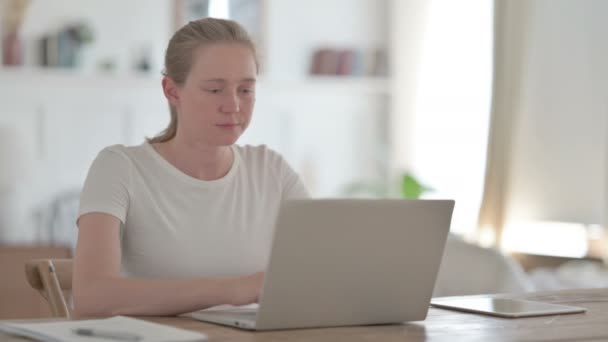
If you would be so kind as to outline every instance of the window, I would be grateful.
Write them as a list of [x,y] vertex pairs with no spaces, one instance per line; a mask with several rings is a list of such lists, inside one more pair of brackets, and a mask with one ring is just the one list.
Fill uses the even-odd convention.
[[415,106],[413,125],[412,170],[423,182],[437,190],[424,196],[430,198],[451,198],[457,200],[452,223],[452,232],[466,236],[474,232],[483,191],[491,94],[493,26],[493,2],[484,0],[466,1],[432,0],[424,35]]

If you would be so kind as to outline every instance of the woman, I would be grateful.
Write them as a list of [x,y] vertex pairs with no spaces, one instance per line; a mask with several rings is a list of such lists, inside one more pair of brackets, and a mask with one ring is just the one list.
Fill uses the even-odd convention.
[[101,151],[91,166],[82,192],[78,223],[79,233],[74,264],[73,290],[75,315],[82,316],[130,315],[173,315],[223,304],[242,305],[256,302],[260,293],[269,252],[274,220],[281,200],[309,196],[298,176],[278,154],[265,147],[238,146],[234,144],[249,124],[255,101],[255,85],[258,66],[254,45],[243,28],[233,21],[206,18],[188,23],[173,35],[167,48],[162,88],[170,106],[171,120],[169,127],[158,136],[139,146],[111,146]]

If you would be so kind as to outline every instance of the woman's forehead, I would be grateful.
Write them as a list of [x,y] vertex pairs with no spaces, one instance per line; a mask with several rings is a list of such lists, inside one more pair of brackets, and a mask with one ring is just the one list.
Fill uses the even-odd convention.
[[[256,70],[256,63],[253,53],[250,48],[243,44],[235,43],[217,43],[198,47],[194,54],[192,70],[198,72],[210,74],[206,79],[222,79],[226,72],[238,73],[242,74],[240,78],[255,78]],[[216,72],[220,74],[215,76]]]

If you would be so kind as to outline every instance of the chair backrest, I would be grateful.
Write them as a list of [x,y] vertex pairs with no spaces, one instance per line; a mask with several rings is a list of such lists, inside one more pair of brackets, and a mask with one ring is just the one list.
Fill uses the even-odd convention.
[[35,259],[26,263],[25,268],[26,277],[29,284],[41,294],[47,301],[54,317],[71,318],[72,312],[67,300],[64,292],[72,290],[72,277],[73,263],[72,259]]
[[522,293],[534,290],[532,282],[515,260],[495,249],[483,248],[474,244],[466,242],[450,233],[433,293],[433,297],[505,293]]

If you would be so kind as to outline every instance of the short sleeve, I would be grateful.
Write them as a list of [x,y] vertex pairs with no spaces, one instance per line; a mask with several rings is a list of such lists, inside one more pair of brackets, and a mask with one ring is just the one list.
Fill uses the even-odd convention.
[[282,190],[283,188],[282,197],[283,200],[294,199],[303,199],[310,198],[310,194],[299,176],[292,168],[283,157],[280,158],[281,164],[281,172]]
[[79,218],[84,214],[94,212],[105,213],[117,217],[124,225],[129,203],[130,173],[130,168],[131,162],[126,156],[114,147],[108,147],[101,151],[93,162],[88,172],[82,191],[80,199]]

